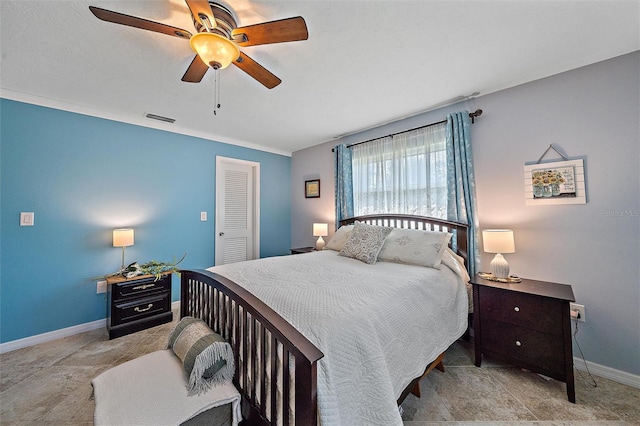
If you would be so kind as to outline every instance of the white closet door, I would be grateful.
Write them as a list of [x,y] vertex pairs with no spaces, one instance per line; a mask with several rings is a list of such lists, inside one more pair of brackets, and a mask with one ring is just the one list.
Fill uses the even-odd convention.
[[250,162],[221,157],[217,157],[216,166],[216,237],[215,264],[218,265],[254,259],[259,257],[259,200],[257,188],[259,180],[259,163]]

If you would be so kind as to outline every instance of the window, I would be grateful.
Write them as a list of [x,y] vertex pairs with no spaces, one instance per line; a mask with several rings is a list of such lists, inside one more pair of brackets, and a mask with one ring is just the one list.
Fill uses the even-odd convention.
[[447,196],[445,122],[379,139],[351,147],[352,153],[353,187],[354,211],[355,215],[390,213],[421,215],[447,219]]

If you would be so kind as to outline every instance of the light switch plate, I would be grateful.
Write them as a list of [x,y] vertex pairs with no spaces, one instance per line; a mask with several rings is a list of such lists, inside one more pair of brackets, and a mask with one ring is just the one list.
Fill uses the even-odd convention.
[[201,213],[200,220],[203,221],[207,221],[207,213],[208,212],[204,211],[202,212]]
[[33,226],[34,224],[34,212],[21,212],[20,217],[20,226]]

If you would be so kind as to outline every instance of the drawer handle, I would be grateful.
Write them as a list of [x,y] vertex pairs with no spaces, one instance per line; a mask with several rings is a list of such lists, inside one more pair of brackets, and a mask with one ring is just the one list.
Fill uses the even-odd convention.
[[514,311],[519,312],[520,310],[520,309],[517,305],[515,308],[514,306]]
[[144,290],[148,288],[155,287],[155,284],[144,284],[139,286],[133,287],[133,290]]
[[520,341],[516,340],[515,345],[516,343],[516,346],[520,347],[522,345]]
[[145,312],[149,310],[153,307],[153,304],[148,304],[147,308],[141,309],[140,307],[136,307],[133,309],[137,312]]

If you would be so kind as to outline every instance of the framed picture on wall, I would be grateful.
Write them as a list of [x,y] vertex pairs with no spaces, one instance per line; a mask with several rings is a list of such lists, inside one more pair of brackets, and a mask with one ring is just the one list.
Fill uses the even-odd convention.
[[586,204],[586,196],[583,159],[547,163],[524,165],[525,194],[525,200],[527,205],[545,204]]
[[319,179],[315,179],[313,180],[306,180],[305,183],[305,198],[320,198],[320,181]]

